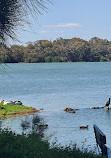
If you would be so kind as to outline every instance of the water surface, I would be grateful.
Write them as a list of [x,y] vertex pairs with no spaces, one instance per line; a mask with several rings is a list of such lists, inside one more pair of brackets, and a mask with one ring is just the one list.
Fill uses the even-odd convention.
[[[6,100],[21,100],[24,105],[32,106],[38,109],[41,108],[45,109],[38,115],[43,117],[49,126],[47,132],[46,130],[46,135],[54,134],[51,139],[52,141],[56,136],[59,144],[60,143],[63,145],[68,145],[72,140],[72,143],[77,143],[80,147],[85,141],[85,146],[90,145],[92,149],[96,144],[93,129],[93,124],[95,124],[106,134],[107,140],[107,144],[111,147],[111,111],[105,111],[105,109],[97,110],[86,109],[93,106],[104,106],[109,97],[111,97],[111,63],[105,62],[101,63],[46,63],[28,64],[24,63],[16,64],[9,64],[6,70],[10,77],[6,75],[0,75],[0,98]],[[10,126],[14,126],[15,130],[19,132],[19,123],[22,118],[12,118],[4,121],[4,124],[8,124],[9,128]],[[70,114],[63,111],[66,107],[77,108],[81,109],[74,114]],[[78,126],[89,124],[89,130],[80,130]]]

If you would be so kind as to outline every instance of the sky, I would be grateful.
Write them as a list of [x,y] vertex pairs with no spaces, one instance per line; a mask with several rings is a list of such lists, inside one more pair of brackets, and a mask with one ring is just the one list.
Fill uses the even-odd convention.
[[111,40],[111,0],[52,0],[54,1],[46,6],[48,7],[47,12],[42,12],[43,14],[38,16],[38,18],[34,18],[30,17],[29,18],[30,25],[25,25],[21,28],[19,27],[17,31],[19,32],[17,37],[20,42],[18,43],[17,41],[12,43],[13,44],[19,44],[24,45],[29,42],[34,42],[41,39],[50,40],[52,41],[60,37],[68,39],[71,38],[76,37],[88,40],[93,37],[99,37],[99,38]]

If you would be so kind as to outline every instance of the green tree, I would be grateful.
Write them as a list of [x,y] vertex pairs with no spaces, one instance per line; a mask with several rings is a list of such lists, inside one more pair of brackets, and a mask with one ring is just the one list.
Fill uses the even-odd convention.
[[24,53],[24,46],[14,45],[13,44],[10,48],[10,49],[12,52],[12,56],[14,60],[14,62],[22,62],[25,60],[23,59]]
[[14,58],[13,58],[11,50],[4,44],[0,44],[0,63],[9,63],[14,62]]

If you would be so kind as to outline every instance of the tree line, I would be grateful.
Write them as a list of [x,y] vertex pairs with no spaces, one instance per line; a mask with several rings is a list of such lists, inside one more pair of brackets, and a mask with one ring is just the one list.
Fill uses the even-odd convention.
[[13,45],[9,47],[8,47],[4,44],[1,43],[0,46],[0,62],[5,63],[20,63],[18,62],[33,63],[52,62],[94,62],[111,61],[111,41],[109,41],[106,39],[101,39],[97,37],[93,37],[88,41],[78,38],[67,39],[59,38],[53,41],[45,40],[40,40],[36,41],[33,43],[29,42],[26,46],[18,45]]

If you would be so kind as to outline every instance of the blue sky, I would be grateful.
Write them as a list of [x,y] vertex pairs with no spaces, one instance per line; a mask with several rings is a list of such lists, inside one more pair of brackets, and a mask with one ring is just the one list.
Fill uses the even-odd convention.
[[28,42],[33,42],[37,40],[44,39],[53,40],[60,37],[65,38],[69,38],[78,37],[87,40],[95,36],[101,38],[111,40],[111,0],[53,0],[52,4],[47,5],[48,9],[48,12],[43,12],[43,15],[39,15],[37,19],[30,18],[30,25],[25,25],[22,29],[18,27],[18,33],[19,31],[18,39],[22,42],[18,44],[24,44]]

